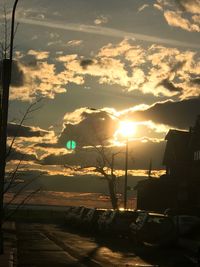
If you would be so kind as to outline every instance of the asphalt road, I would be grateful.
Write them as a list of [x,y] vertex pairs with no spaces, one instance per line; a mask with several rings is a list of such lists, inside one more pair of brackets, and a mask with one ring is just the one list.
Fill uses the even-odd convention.
[[17,227],[18,249],[18,267],[48,267],[81,266],[79,267],[90,266],[99,267],[122,266],[131,267],[135,266],[140,267],[144,266],[175,267],[185,267],[196,266],[184,256],[184,251],[174,247],[172,248],[168,248],[158,249],[150,247],[134,246],[131,241],[114,238],[103,237],[99,236],[88,236],[68,229],[64,227],[48,224],[19,224]]

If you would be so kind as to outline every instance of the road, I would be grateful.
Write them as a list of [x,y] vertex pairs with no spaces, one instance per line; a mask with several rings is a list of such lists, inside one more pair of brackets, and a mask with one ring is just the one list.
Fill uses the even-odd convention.
[[187,267],[194,266],[184,255],[183,251],[176,248],[172,248],[158,249],[150,247],[144,247],[134,246],[130,241],[98,236],[99,237],[89,236],[69,230],[63,227],[50,224],[21,224],[17,226],[18,250],[18,267],[59,267],[70,266],[83,267],[87,266],[102,267],[122,266],[130,267],[137,266],[146,267],[150,266],[169,267]]

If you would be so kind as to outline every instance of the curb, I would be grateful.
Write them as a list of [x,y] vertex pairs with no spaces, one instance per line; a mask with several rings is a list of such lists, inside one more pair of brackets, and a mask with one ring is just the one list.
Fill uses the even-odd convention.
[[90,266],[95,267],[102,267],[103,265],[94,259],[91,259],[87,254],[85,255],[81,255],[76,252],[71,246],[67,245],[62,241],[57,239],[54,235],[48,232],[49,231],[42,230],[45,235],[52,241],[57,245],[61,247],[61,248],[67,252],[69,252],[71,255],[72,256],[78,259],[78,260],[82,260],[83,265],[84,264],[87,264],[88,267]]

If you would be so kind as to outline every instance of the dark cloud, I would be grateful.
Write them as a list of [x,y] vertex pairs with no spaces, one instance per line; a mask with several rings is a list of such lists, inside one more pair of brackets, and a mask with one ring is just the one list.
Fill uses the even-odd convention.
[[185,65],[186,61],[187,60],[178,62],[172,67],[171,72],[172,73],[176,72],[181,69],[183,69],[181,68]]
[[170,76],[176,74],[177,71],[181,69],[185,65],[186,61],[179,61],[181,62],[177,62],[174,66],[172,66],[170,71],[169,74],[168,78],[166,78],[162,80],[158,83],[156,87],[161,86],[165,87],[165,88],[171,92],[182,92],[183,90],[183,88],[173,85],[175,84],[171,81],[170,80]]
[[29,126],[26,126],[13,123],[9,123],[8,126],[8,136],[13,137],[11,136],[22,137],[40,137],[44,136],[50,132],[43,130],[42,129]]
[[130,115],[136,120],[151,120],[157,123],[167,124],[168,125],[179,128],[183,128],[187,129],[194,124],[196,118],[200,113],[200,97],[196,98],[176,102],[170,101],[155,104],[148,109],[143,111],[137,111]]
[[37,147],[50,148],[58,148],[58,144],[56,143],[38,143],[33,146]]
[[[140,141],[133,141],[129,143],[129,169],[147,169],[151,158],[153,162],[153,168],[158,169],[162,168],[162,158],[164,153],[165,145],[165,141],[159,142],[151,142],[151,141],[144,143]],[[40,163],[46,165],[58,165],[81,166],[96,166],[100,155],[95,149],[90,147],[91,148],[85,148],[80,150],[78,149],[73,153],[62,155],[55,155],[51,154],[44,158]],[[112,154],[121,151],[115,158],[115,168],[124,170],[124,152],[123,154],[124,147],[104,147],[104,152],[107,158],[111,160]]]
[[[32,161],[36,161],[37,160],[36,155],[32,154],[29,153],[29,154],[22,151],[20,151],[12,147],[12,150],[11,148],[10,153],[8,157],[7,156],[7,161],[14,160]],[[7,151],[9,151],[9,147],[8,146]]]
[[[186,11],[186,12],[190,11],[190,8],[187,6],[192,6],[196,7],[200,6],[200,4],[199,0],[175,0],[175,2],[178,7],[181,11]],[[195,9],[194,11],[191,13],[195,13]]]
[[158,83],[156,87],[161,86],[165,87],[165,88],[171,92],[181,92],[183,89],[180,87],[174,85],[173,82],[172,83],[169,79],[166,79],[162,80],[162,81]]
[[[184,0],[175,0],[175,2],[178,8],[182,11],[186,11],[186,9],[184,5]],[[185,0],[188,2],[189,2],[189,0]]]
[[91,113],[83,112],[81,115],[82,119],[79,123],[73,124],[69,123],[65,123],[64,129],[58,139],[58,143],[59,147],[65,147],[65,145],[68,140],[72,140],[76,141],[78,145],[82,146],[87,145],[97,145],[101,142],[99,141],[104,141],[108,139],[109,137],[113,136],[115,130],[115,126],[112,122],[112,120],[108,114],[104,111],[98,111],[100,112],[95,112]]
[[33,55],[25,55],[22,59],[24,65],[26,65],[26,66],[34,68],[37,67],[37,63],[38,65],[36,57]]
[[89,66],[94,64],[94,61],[91,59],[84,59],[80,61],[80,66],[84,69],[85,69]]
[[198,78],[194,78],[189,81],[194,84],[200,85],[200,77],[196,77]]
[[[24,85],[24,79],[25,79],[23,71],[20,68],[20,66],[18,62],[14,60],[12,64],[12,72],[11,81],[11,85],[15,87],[20,87]],[[0,62],[0,77],[2,77],[2,62]],[[0,79],[0,83],[2,82]]]

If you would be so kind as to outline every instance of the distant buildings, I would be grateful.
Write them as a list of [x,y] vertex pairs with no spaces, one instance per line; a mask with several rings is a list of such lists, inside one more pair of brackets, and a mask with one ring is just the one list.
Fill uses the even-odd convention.
[[137,193],[137,208],[140,209],[162,212],[168,208],[179,211],[186,211],[192,213],[198,213],[200,210],[200,115],[199,115],[194,126],[189,131],[169,130],[165,138],[167,142],[163,160],[163,163],[166,167],[166,174],[158,178],[151,178],[139,182],[136,187]]

